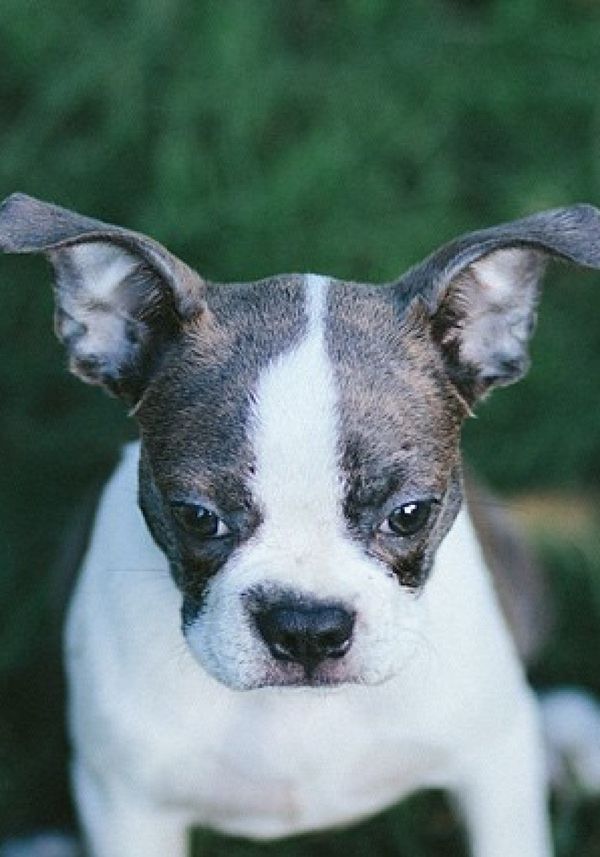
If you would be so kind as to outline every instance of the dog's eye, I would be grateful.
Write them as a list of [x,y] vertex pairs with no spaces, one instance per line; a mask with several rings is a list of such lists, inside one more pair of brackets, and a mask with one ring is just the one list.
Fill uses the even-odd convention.
[[197,504],[187,503],[173,503],[171,507],[175,518],[180,525],[187,531],[203,539],[219,538],[230,534],[230,530],[218,515],[202,506]]
[[427,522],[429,518],[433,501],[425,500],[427,501],[412,501],[395,508],[383,522],[379,528],[381,532],[401,536],[409,536],[414,534],[423,528]]

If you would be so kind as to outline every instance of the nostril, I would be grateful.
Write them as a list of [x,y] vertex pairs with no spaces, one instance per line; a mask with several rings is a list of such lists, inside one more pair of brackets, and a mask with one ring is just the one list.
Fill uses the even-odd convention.
[[275,656],[286,661],[291,658],[298,644],[300,634],[291,632],[279,631],[275,628],[274,633],[263,635],[265,639],[270,645]]
[[320,641],[323,648],[327,653],[329,657],[340,658],[349,650],[351,639],[351,631],[347,633],[332,632],[321,635]]
[[354,622],[354,615],[340,608],[328,608],[326,615],[320,617],[320,625],[315,632],[323,652],[330,657],[340,657],[344,655],[350,646]]
[[276,603],[255,612],[254,616],[257,627],[274,658],[302,663],[306,666],[313,666],[327,658],[342,658],[351,646],[355,615],[340,606],[316,604],[291,604],[287,601]]

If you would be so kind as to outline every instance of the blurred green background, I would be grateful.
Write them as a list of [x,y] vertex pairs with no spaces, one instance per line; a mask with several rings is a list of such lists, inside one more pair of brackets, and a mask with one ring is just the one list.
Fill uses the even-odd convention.
[[[457,233],[574,201],[600,202],[600,4],[594,0],[227,0],[109,0],[2,0],[0,7],[0,197],[17,189],[153,235],[212,280],[251,279],[279,271],[316,271],[364,281],[390,279]],[[110,469],[121,441],[135,434],[120,405],[65,374],[65,358],[52,336],[49,273],[41,260],[4,258],[0,270],[0,834],[68,820],[51,602],[50,569],[65,527],[84,497]],[[600,275],[555,268],[549,274],[533,351],[534,366],[526,382],[495,395],[466,427],[466,452],[489,482],[507,495],[542,495],[533,524],[559,601],[559,633],[533,677],[541,684],[568,680],[600,690],[600,547],[596,498],[600,489]],[[413,856],[461,853],[447,809],[414,801],[357,832],[263,850],[267,854],[399,853]],[[586,803],[556,813],[561,855],[600,855],[600,822]],[[211,840],[207,853],[264,853],[243,844]]]

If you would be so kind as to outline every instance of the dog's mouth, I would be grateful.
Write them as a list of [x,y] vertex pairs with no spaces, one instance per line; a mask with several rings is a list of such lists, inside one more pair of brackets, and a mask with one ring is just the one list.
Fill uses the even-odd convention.
[[350,684],[363,684],[359,676],[338,664],[321,663],[313,667],[305,666],[298,664],[276,664],[265,672],[257,687],[309,688],[331,689]]
[[264,688],[279,688],[283,690],[302,689],[329,692],[351,686],[366,686],[379,685],[388,681],[395,674],[391,669],[365,670],[357,660],[332,659],[323,661],[311,668],[301,664],[281,662],[276,660],[263,660],[258,668],[248,671],[244,677],[237,676],[236,689],[249,690]]

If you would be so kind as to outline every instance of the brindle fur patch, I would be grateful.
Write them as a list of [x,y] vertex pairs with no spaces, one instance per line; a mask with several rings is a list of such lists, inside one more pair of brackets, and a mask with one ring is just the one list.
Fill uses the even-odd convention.
[[[206,292],[207,311],[186,323],[148,387],[137,410],[142,440],[142,462],[140,470],[140,504],[153,536],[169,558],[174,577],[187,598],[199,606],[206,582],[225,562],[234,548],[249,537],[261,521],[261,513],[247,487],[254,465],[248,427],[252,398],[261,371],[278,355],[290,349],[302,337],[307,324],[302,276],[288,275],[255,283],[226,285],[208,284]],[[198,540],[177,531],[167,503],[174,500],[208,503],[231,528],[231,536],[212,543]],[[189,622],[189,603],[186,610]]]
[[[350,530],[370,554],[385,562],[404,585],[415,588],[425,582],[436,549],[452,523],[460,505],[459,433],[464,411],[445,372],[440,354],[431,337],[429,325],[419,305],[403,306],[391,288],[334,282],[330,288],[327,327],[327,347],[334,366],[339,398],[340,459],[345,482],[344,511]],[[422,534],[406,539],[380,534],[377,528],[396,505],[414,500],[431,498],[440,500]]]

